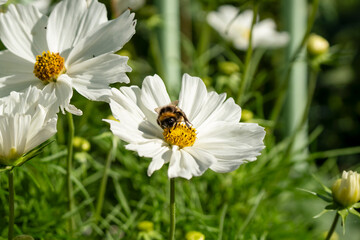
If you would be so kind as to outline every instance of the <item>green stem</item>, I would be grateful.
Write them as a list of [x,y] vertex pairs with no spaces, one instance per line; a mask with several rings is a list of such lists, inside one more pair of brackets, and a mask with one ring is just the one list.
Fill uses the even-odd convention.
[[290,138],[289,144],[285,152],[285,158],[286,158],[291,155],[290,154],[296,137],[298,133],[302,130],[306,123],[310,108],[315,91],[316,87],[317,77],[317,71],[312,71],[310,75],[307,100],[304,111],[300,120],[295,130],[292,134]]
[[12,240],[14,236],[14,197],[15,193],[14,188],[13,174],[13,170],[10,170],[8,173],[9,192],[9,221],[8,236],[8,240]]
[[179,90],[181,83],[180,79],[181,71],[180,64],[181,66],[181,59],[180,36],[180,7],[179,0],[158,0],[157,2],[160,9],[160,13],[162,18],[162,25],[160,34],[162,55],[162,63],[164,64],[165,78],[166,83],[170,93],[173,94]]
[[250,65],[252,55],[253,51],[252,42],[253,32],[253,28],[256,23],[258,10],[258,4],[256,4],[253,10],[253,17],[251,27],[250,29],[249,40],[248,48],[246,54],[245,63],[242,81],[241,82],[237,100],[239,104],[242,104],[243,98],[244,93],[248,85],[248,79],[250,79],[248,76]]
[[112,147],[108,154],[106,161],[106,164],[105,164],[103,176],[101,182],[96,209],[94,217],[95,221],[94,222],[95,224],[99,221],[101,214],[102,209],[106,190],[108,175],[109,170],[111,165],[112,160],[115,158],[115,154],[117,146],[117,139],[118,138],[114,137],[112,139]]
[[325,240],[330,240],[331,237],[335,229],[340,215],[337,213],[336,214],[330,229]]
[[175,240],[175,224],[176,226],[175,219],[175,178],[171,178],[170,181],[170,231],[169,240]]
[[314,0],[313,4],[312,5],[312,11],[309,18],[307,25],[306,31],[303,37],[301,42],[293,53],[286,67],[286,72],[284,76],[284,80],[280,83],[279,92],[278,96],[275,103],[270,119],[274,122],[274,126],[278,125],[277,124],[278,118],[284,104],[285,98],[287,91],[289,83],[289,79],[291,74],[292,67],[294,63],[304,46],[310,34],[312,27],[314,23],[319,3],[319,0]]
[[[74,128],[74,124],[72,115],[71,113],[67,113],[68,123],[68,144],[67,167],[67,190],[68,204],[68,208],[69,212],[72,212],[74,208],[73,195],[73,190],[71,178],[72,174],[72,168],[73,148]],[[69,232],[72,234],[75,227],[75,221],[73,215],[71,215],[68,222]]]

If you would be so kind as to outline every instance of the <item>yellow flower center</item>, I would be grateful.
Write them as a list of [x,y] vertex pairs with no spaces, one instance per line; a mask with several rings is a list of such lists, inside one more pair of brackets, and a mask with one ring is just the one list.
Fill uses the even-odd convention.
[[251,39],[250,38],[250,31],[252,30],[248,29],[243,29],[243,31],[241,31],[241,37],[247,40]]
[[164,139],[165,141],[171,145],[176,145],[180,147],[181,148],[188,147],[193,145],[196,139],[196,129],[192,127],[185,124],[175,124],[173,127],[169,128],[165,128],[163,133]]
[[57,78],[62,74],[66,72],[66,70],[64,64],[64,58],[59,55],[59,53],[53,53],[49,51],[45,52],[44,52],[40,55],[36,56],[36,60],[33,73],[34,73],[36,77],[43,81],[45,84],[51,82],[56,82]]

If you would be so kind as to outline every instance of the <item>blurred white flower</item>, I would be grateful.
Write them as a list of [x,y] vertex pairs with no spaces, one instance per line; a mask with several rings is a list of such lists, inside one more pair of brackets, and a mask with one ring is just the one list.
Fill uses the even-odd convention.
[[178,106],[186,115],[191,125],[180,123],[171,128],[162,129],[157,123],[158,113],[154,110],[170,103],[171,101],[164,84],[159,76],[149,76],[144,79],[141,90],[138,86],[122,87],[118,90],[112,89],[113,95],[109,102],[114,117],[120,121],[104,120],[110,123],[112,132],[121,139],[129,143],[126,148],[137,152],[141,156],[153,158],[147,170],[149,176],[162,167],[165,163],[169,163],[168,178],[182,177],[187,179],[201,175],[209,168],[216,172],[229,172],[237,169],[240,165],[249,161],[254,161],[264,147],[263,140],[265,133],[264,129],[255,123],[240,123],[241,109],[232,98],[226,100],[226,94],[218,94],[214,92],[207,92],[205,85],[201,79],[185,74],[183,77]]
[[[253,17],[253,11],[247,10],[239,14],[239,10],[235,7],[230,5],[224,5],[219,7],[218,12],[210,12],[207,16],[207,21],[223,38],[234,43],[235,48],[242,50],[246,50],[249,44],[250,30]],[[266,19],[256,23],[253,28],[252,42],[253,48],[259,47],[272,48],[276,48],[281,47],[287,44],[289,40],[289,35],[285,32],[277,32],[275,22],[271,19]]]
[[0,99],[0,164],[5,165],[12,166],[18,158],[44,142],[56,133],[57,111],[59,106],[53,106],[56,102],[55,93],[48,94],[35,87],[30,87],[23,92],[24,93],[11,92],[9,96]]
[[105,5],[95,0],[88,4],[86,0],[64,0],[55,6],[49,17],[40,13],[38,9],[30,5],[10,5],[7,12],[0,15],[0,38],[8,50],[0,51],[0,97],[7,96],[12,91],[22,91],[31,85],[36,86],[46,92],[55,92],[56,98],[62,111],[66,110],[74,114],[81,115],[81,111],[69,103],[73,93],[73,88],[82,95],[91,100],[106,101],[111,92],[109,84],[116,82],[130,82],[125,73],[132,70],[127,64],[128,57],[112,54],[122,48],[125,43],[129,41],[135,32],[135,24],[134,15],[127,11],[114,20],[108,21]]
[[6,3],[8,1],[6,0],[0,0],[0,5],[2,5]]

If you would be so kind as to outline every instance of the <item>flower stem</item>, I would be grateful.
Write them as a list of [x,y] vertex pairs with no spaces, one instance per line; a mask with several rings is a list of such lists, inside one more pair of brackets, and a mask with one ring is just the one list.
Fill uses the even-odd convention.
[[[309,84],[307,92],[308,94],[306,104],[303,112],[301,118],[299,118],[299,120],[298,124],[290,137],[289,145],[287,147],[285,151],[285,158],[289,159],[288,157],[290,156],[297,134],[302,130],[306,123],[312,101],[314,94],[315,91],[318,73],[317,71],[311,71],[310,74]],[[302,147],[304,146],[299,146]]]
[[237,99],[239,104],[242,104],[244,94],[247,87],[248,87],[249,73],[250,64],[253,51],[252,40],[253,36],[253,29],[256,22],[258,11],[258,5],[257,3],[254,7],[253,12],[253,17],[251,26],[250,31],[248,47],[246,54],[244,71],[243,72],[242,80],[240,86],[238,95],[238,99]]
[[9,221],[8,236],[8,240],[12,240],[14,236],[14,194],[14,187],[13,174],[13,170],[10,170],[8,173],[9,194]]
[[100,218],[103,205],[107,182],[108,176],[108,172],[110,168],[112,160],[115,158],[116,150],[117,146],[117,142],[118,142],[116,137],[113,137],[112,140],[112,147],[109,152],[107,157],[103,175],[101,182],[96,208],[94,218],[94,224],[96,224],[99,220]]
[[165,75],[166,83],[171,94],[177,92],[180,87],[181,83],[180,79],[181,71],[180,65],[181,61],[180,34],[180,15],[179,11],[180,7],[179,0],[156,0],[159,7],[161,17],[163,21],[161,26],[160,33],[160,41],[162,53],[162,62],[164,66],[164,71]]
[[[73,198],[73,189],[71,180],[72,170],[72,166],[73,148],[74,128],[74,124],[72,115],[71,113],[67,113],[68,123],[68,144],[67,167],[67,189],[68,205],[68,209],[71,213],[74,207]],[[72,234],[75,227],[75,224],[74,217],[71,215],[68,221],[69,232]]]
[[170,181],[170,231],[169,240],[175,240],[175,224],[176,226],[175,219],[175,178],[171,178]]
[[291,74],[292,67],[294,63],[297,59],[303,48],[304,47],[312,29],[315,19],[319,3],[319,0],[314,0],[312,6],[312,10],[310,14],[308,19],[306,31],[300,43],[290,57],[287,65],[286,68],[283,81],[281,82],[279,87],[277,97],[270,118],[274,122],[274,126],[276,126],[278,121],[279,116],[284,104],[287,91]]
[[337,213],[336,214],[332,224],[327,236],[325,240],[330,240],[331,237],[334,231],[337,224],[337,220],[338,221],[340,215]]

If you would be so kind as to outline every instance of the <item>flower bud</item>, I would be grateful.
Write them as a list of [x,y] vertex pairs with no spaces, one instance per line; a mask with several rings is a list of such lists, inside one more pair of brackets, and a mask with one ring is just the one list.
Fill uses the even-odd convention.
[[335,182],[332,187],[332,192],[334,200],[341,205],[345,207],[349,207],[356,203],[360,200],[360,175],[356,172],[348,171],[350,172],[343,171],[342,178],[335,181]]
[[76,149],[77,148],[82,151],[86,152],[90,150],[91,146],[90,142],[84,138],[77,136],[75,136],[73,140],[73,145]]
[[[331,240],[339,240],[339,235],[334,231],[331,236],[330,239]],[[328,234],[328,232],[323,232],[321,240],[322,239],[326,239],[326,238]]]
[[308,39],[307,46],[307,50],[309,54],[316,56],[316,55],[320,55],[327,52],[329,48],[329,42],[324,38],[320,36],[315,34],[311,34]]
[[220,71],[226,74],[230,75],[235,72],[239,72],[239,67],[236,63],[228,61],[223,61],[218,64],[219,68]]
[[15,240],[34,240],[34,238],[32,236],[28,235],[19,235],[14,238],[12,239]]
[[253,119],[254,115],[252,111],[245,109],[242,110],[241,119],[244,123],[245,122],[251,121]]
[[200,232],[194,231],[190,231],[189,233],[188,231],[185,237],[186,237],[186,240],[205,240],[205,238],[204,234],[203,234]]
[[139,226],[137,226],[140,231],[145,232],[150,232],[154,230],[154,226],[153,222],[149,221],[142,221],[137,225]]

